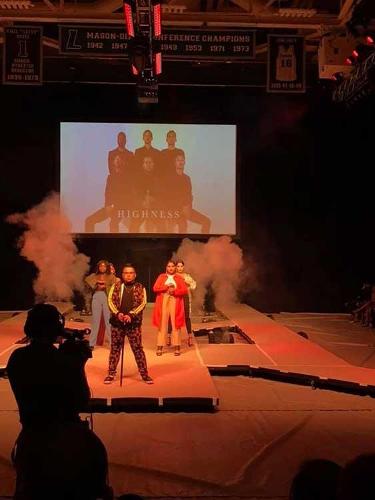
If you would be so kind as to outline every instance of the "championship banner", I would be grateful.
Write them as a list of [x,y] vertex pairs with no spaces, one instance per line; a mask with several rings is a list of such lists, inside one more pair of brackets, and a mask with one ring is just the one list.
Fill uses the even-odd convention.
[[176,30],[172,29],[164,32],[161,37],[161,48],[163,55],[166,59],[194,59],[196,58],[210,60],[249,60],[255,58],[255,31],[251,30],[200,30],[196,29],[184,30]]
[[69,55],[73,54],[82,55],[95,55],[115,57],[127,57],[127,51],[129,38],[123,26],[108,26],[94,27],[96,26],[59,25],[59,48],[60,54],[64,54]]
[[[255,30],[177,30],[171,29],[163,33],[160,41],[163,57],[168,60],[191,59],[222,60],[247,60],[255,58]],[[98,27],[92,26],[59,25],[59,48],[61,54],[96,55],[115,57],[127,57],[127,51],[129,39],[123,26],[102,26]]]
[[306,91],[305,74],[305,60],[304,37],[299,35],[268,35],[268,60],[267,83],[267,92],[276,93],[302,93]]
[[18,85],[38,85],[42,84],[42,27],[24,26],[18,26],[14,27],[4,27],[4,33],[3,56],[3,84]]

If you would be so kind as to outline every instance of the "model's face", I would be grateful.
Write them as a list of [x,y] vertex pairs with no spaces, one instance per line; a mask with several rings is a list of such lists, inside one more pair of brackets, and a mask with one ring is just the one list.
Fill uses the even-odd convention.
[[143,137],[144,143],[150,145],[152,141],[153,137],[151,133],[152,132],[145,132],[143,135]]
[[152,158],[148,157],[145,157],[143,163],[143,167],[146,172],[150,172],[153,171],[154,166],[154,162],[153,162]]
[[166,272],[169,274],[175,274],[176,270],[176,267],[174,263],[170,262],[169,262],[166,267]]
[[115,275],[116,273],[115,266],[114,268],[113,264],[110,264],[110,273]]
[[132,267],[124,267],[122,273],[122,278],[125,283],[130,283],[134,280],[136,276],[135,269]]
[[101,262],[98,267],[99,272],[102,273],[102,274],[106,272],[107,268],[106,264],[103,262]]
[[183,273],[184,271],[184,264],[180,263],[177,263],[176,268],[177,273]]
[[176,134],[175,134],[171,132],[167,134],[166,141],[168,145],[173,146],[175,145],[176,141]]
[[178,155],[176,158],[176,164],[175,162],[176,168],[176,172],[178,175],[182,175],[184,171],[185,163],[185,159],[182,155]]
[[124,148],[126,144],[126,135],[123,133],[119,133],[117,138],[118,144],[118,146]]

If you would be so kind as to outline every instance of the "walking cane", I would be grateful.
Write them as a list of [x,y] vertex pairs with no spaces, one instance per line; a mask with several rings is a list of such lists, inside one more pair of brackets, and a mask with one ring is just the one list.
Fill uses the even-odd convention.
[[125,334],[125,333],[124,333],[122,341],[121,355],[121,359],[120,376],[120,387],[122,387],[123,371],[124,352]]

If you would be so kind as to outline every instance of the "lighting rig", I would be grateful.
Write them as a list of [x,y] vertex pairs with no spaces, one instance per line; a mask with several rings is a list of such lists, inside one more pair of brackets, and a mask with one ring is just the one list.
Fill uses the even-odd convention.
[[363,42],[356,46],[351,55],[346,58],[346,63],[354,68],[347,78],[336,75],[336,80],[338,81],[338,85],[333,92],[333,100],[336,102],[351,105],[369,94],[374,93],[375,87],[375,46],[373,36],[366,35]]
[[137,78],[137,94],[139,103],[158,103],[158,75],[162,73],[161,38],[161,0],[123,0],[123,6],[126,31],[129,37],[128,48],[132,74]]
[[335,75],[338,85],[333,93],[333,100],[336,102],[344,103],[350,106],[360,100],[364,97],[375,92],[375,48],[373,30],[374,0],[357,0],[354,5],[350,19],[346,24],[347,31],[354,39],[356,44],[346,58],[345,64],[352,69],[348,76],[342,75]]

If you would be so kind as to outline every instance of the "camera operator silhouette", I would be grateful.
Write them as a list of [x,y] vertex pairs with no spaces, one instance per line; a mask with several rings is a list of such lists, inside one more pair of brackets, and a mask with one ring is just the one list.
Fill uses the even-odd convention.
[[[12,455],[17,474],[15,500],[52,499],[56,500],[75,499],[113,498],[107,483],[107,455],[103,444],[80,418],[79,412],[86,410],[90,394],[84,370],[85,363],[91,355],[91,351],[86,341],[80,340],[81,336],[64,331],[64,319],[55,306],[47,304],[38,304],[29,311],[24,327],[25,333],[29,340],[29,344],[14,351],[8,360],[7,371],[11,386],[17,401],[22,429],[17,439]],[[53,345],[59,337],[69,337],[57,348]]]

